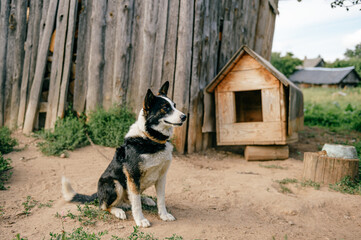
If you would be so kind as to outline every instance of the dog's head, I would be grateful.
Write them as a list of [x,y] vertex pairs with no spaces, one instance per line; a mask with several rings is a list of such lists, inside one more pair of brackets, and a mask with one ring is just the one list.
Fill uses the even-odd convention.
[[148,127],[156,130],[161,129],[170,128],[174,126],[181,126],[186,119],[186,115],[177,109],[176,108],[176,104],[171,100],[167,96],[169,85],[168,81],[163,84],[158,93],[158,95],[154,95],[149,88],[145,97],[143,109],[144,115],[146,122],[146,131]]

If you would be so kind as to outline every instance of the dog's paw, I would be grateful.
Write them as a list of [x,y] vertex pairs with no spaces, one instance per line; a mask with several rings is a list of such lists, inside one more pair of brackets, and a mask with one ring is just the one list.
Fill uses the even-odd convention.
[[148,197],[146,197],[142,198],[143,205],[144,204],[148,206],[156,206],[156,204],[152,199]]
[[174,221],[176,220],[174,216],[169,213],[164,213],[166,214],[161,214],[159,215],[162,220],[165,221]]
[[126,219],[126,215],[124,211],[123,210],[119,208],[114,208],[114,206],[111,210],[111,213],[116,217],[123,220]]
[[136,225],[144,228],[150,227],[151,223],[150,225],[150,222],[145,218],[138,220],[134,220],[136,221]]

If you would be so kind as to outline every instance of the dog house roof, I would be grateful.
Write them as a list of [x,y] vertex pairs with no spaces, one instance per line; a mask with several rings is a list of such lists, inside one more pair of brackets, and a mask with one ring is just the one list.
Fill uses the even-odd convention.
[[238,62],[245,53],[249,54],[251,56],[257,61],[275,77],[286,87],[286,91],[288,91],[288,108],[288,132],[290,135],[294,132],[303,129],[303,95],[301,90],[292,82],[285,76],[274,67],[270,62],[266,60],[248,47],[243,45],[233,56],[217,75],[205,88],[204,93],[205,94],[204,101],[204,115],[202,131],[205,132],[215,132],[215,121],[214,104],[211,96],[214,92],[219,83],[223,80]]
[[275,77],[280,81],[287,87],[289,86],[293,87],[298,90],[301,91],[294,83],[287,79],[287,77],[277,70],[270,62],[266,60],[251,49],[245,45],[243,45],[232,57],[211,82],[206,86],[205,90],[210,93],[213,93],[215,89],[218,85],[227,75],[238,62],[242,56],[246,53],[253,57],[256,60],[265,68]]

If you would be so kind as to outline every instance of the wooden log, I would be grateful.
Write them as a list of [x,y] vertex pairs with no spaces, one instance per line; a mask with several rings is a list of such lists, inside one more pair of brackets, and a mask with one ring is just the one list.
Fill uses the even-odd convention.
[[58,108],[57,117],[63,118],[65,114],[66,106],[66,102],[71,71],[73,55],[73,49],[75,38],[74,39],[76,25],[77,11],[78,4],[78,0],[71,0],[69,8],[69,16],[68,20],[65,47],[65,55],[64,59],[62,77],[59,102]]
[[73,109],[80,115],[84,111],[86,99],[87,91],[88,68],[89,58],[89,51],[91,28],[91,23],[90,25],[91,17],[91,12],[92,0],[82,0],[80,7],[79,5],[80,11],[78,29],[77,49],[76,51],[77,55],[76,60],[76,67],[74,87],[74,92]]
[[50,40],[52,32],[54,25],[56,13],[58,2],[58,0],[51,0],[50,2],[48,14],[47,15],[46,24],[40,46],[38,53],[37,60],[37,64],[33,82],[30,95],[29,102],[26,113],[23,131],[23,133],[28,134],[32,131],[36,116],[36,111],[37,111],[40,94],[43,81],[43,78],[47,61],[47,57]]
[[26,30],[27,26],[26,19],[27,13],[26,15],[27,9],[27,2],[22,0],[15,1],[16,14],[15,19],[16,19],[15,40],[15,48],[13,49],[14,53],[13,71],[12,84],[11,105],[10,128],[14,130],[17,126],[18,115],[19,111],[20,99],[20,89],[23,69],[24,55],[24,45],[26,37]]
[[105,109],[109,109],[112,105],[113,87],[114,62],[115,51],[116,33],[116,29],[118,9],[117,8],[119,4],[117,0],[108,0],[107,6],[107,10],[105,16],[106,25],[105,30],[105,36],[104,43],[105,43],[104,50],[104,77],[103,82],[102,105]]
[[88,113],[95,110],[99,106],[101,106],[102,98],[103,71],[104,69],[104,38],[106,6],[106,1],[92,1],[91,24],[91,31],[89,51],[88,77],[88,81],[86,103],[86,112]]
[[114,53],[114,63],[113,86],[113,90],[112,103],[118,105],[125,103],[130,73],[131,56],[132,48],[132,33],[133,29],[134,7],[134,0],[129,0],[125,1],[118,2],[116,33]]
[[64,64],[66,35],[67,31],[70,1],[66,0],[60,0],[58,9],[57,14],[56,31],[55,38],[55,44],[53,56],[53,60],[51,68],[50,83],[48,99],[48,110],[46,116],[45,129],[49,129],[54,127],[58,116],[58,105],[60,97],[60,91]]
[[5,108],[4,101],[5,88],[6,72],[7,67],[6,65],[7,45],[9,17],[10,11],[10,4],[11,0],[3,0],[5,1],[0,1],[0,30],[1,28],[0,35],[0,127],[4,125],[4,106]]
[[288,158],[289,156],[289,149],[288,145],[284,145],[286,146],[246,146],[244,154],[247,161],[258,160],[283,160]]
[[[193,29],[193,24],[194,6],[193,2],[189,1],[181,1],[180,4],[179,17],[178,36],[178,40],[176,60],[176,67],[174,81],[174,94],[173,99],[177,104],[177,108],[184,113],[188,115],[189,105],[189,90],[191,74],[191,68],[192,64],[190,60],[192,57],[192,34],[189,34],[189,29]],[[189,123],[185,122],[182,127],[175,128],[175,145],[177,150],[181,153],[186,153],[187,125]]]
[[347,159],[331,157],[328,157],[325,152],[305,152],[304,155],[303,175],[303,179],[321,183],[329,184],[333,184],[342,180],[344,177],[349,176],[354,180],[358,175],[358,169],[359,159]]

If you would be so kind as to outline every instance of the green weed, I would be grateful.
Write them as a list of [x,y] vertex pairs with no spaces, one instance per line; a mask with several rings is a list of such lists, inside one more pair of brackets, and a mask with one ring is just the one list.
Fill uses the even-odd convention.
[[19,144],[18,143],[16,139],[11,138],[11,131],[6,127],[0,127],[0,153],[5,154],[10,152],[14,150],[12,149]]
[[106,111],[105,109],[101,108],[94,112],[89,115],[88,129],[90,137],[95,144],[111,147],[116,147],[120,146],[123,142],[125,136],[129,129],[130,125],[135,122],[135,117],[133,113],[129,111],[126,107],[115,107],[115,106]]
[[3,157],[1,151],[0,153],[0,190],[6,190],[7,188],[6,186],[5,188],[5,183],[9,180],[12,175],[12,171],[11,170],[12,168],[11,163],[11,159]]
[[342,193],[351,194],[356,194],[361,195],[361,182],[358,180],[352,180],[351,177],[347,176],[344,178],[339,182],[335,184],[330,184],[329,187],[331,189]]
[[307,181],[302,181],[301,184],[302,187],[312,187],[316,190],[319,190],[320,188],[320,184],[311,180],[305,180]]
[[280,184],[296,183],[298,183],[298,180],[296,179],[285,178],[285,179],[275,181],[278,182]]
[[38,203],[38,201],[34,200],[31,196],[27,196],[26,200],[22,204],[24,208],[23,214],[24,213],[27,217],[31,212],[31,211]]
[[41,137],[45,141],[38,143],[39,149],[46,155],[52,155],[59,156],[67,150],[72,150],[88,145],[89,143],[87,139],[86,132],[85,124],[83,120],[76,117],[76,116],[70,114],[62,119],[58,119],[55,124],[53,131],[48,130],[44,130],[37,132],[35,136]]
[[20,233],[19,233],[15,236],[16,237],[12,239],[15,240],[29,240],[26,238],[24,238],[20,236]]
[[90,240],[100,240],[102,236],[106,235],[108,233],[107,231],[95,233],[90,233],[84,230],[83,231],[83,227],[78,227],[80,228],[77,228],[70,233],[63,231],[60,233],[52,233],[52,232],[49,234],[51,238],[49,239],[52,240],[85,240],[83,239]]

